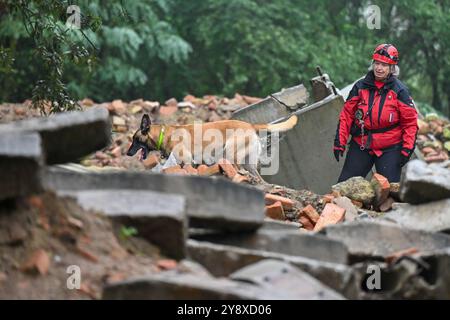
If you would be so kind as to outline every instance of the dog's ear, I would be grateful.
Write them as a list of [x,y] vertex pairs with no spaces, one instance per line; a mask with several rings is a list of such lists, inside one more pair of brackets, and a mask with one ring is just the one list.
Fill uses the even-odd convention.
[[142,117],[141,121],[140,128],[142,134],[147,134],[150,128],[151,122],[150,118],[148,114],[144,114]]

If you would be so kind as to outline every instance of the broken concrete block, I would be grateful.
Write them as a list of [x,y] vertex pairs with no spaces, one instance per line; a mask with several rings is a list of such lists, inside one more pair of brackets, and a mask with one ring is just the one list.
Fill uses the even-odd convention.
[[48,117],[34,118],[21,121],[0,125],[0,136],[8,132],[38,132],[41,138],[43,151],[45,155],[45,160],[47,164],[64,163],[74,161],[95,151],[104,148],[109,143],[111,132],[111,125],[107,109],[98,107],[93,107],[83,112],[68,112],[52,115]]
[[229,278],[236,281],[241,281],[254,284],[261,288],[269,290],[281,291],[289,295],[294,299],[322,299],[326,300],[330,299],[337,300],[344,299],[341,295],[323,284],[305,272],[288,263],[282,261],[271,259],[265,259],[243,268],[230,275]]
[[279,92],[270,95],[278,102],[292,110],[300,108],[304,106],[308,103],[309,94],[303,84],[301,84],[296,86],[284,89]]
[[330,95],[334,93],[331,86],[333,85],[329,78],[328,74],[324,74],[318,76],[311,79],[312,93],[314,99],[314,103],[320,101]]
[[411,160],[402,171],[400,194],[400,198],[405,202],[416,204],[450,198],[450,170],[438,164],[428,164],[419,160]]
[[383,258],[395,252],[413,247],[415,247],[421,252],[441,249],[450,246],[450,236],[439,233],[432,233],[419,230],[407,229],[390,222],[384,221],[362,221],[329,226],[323,230],[326,236],[334,240],[343,242],[348,248],[352,262],[370,258]]
[[333,241],[321,235],[306,233],[301,233],[297,230],[273,230],[261,229],[254,233],[238,234],[219,234],[221,233],[191,236],[192,239],[212,242],[225,245],[236,246],[250,249],[270,251],[295,256],[301,256],[323,261],[346,264],[347,262],[347,248],[340,241]]
[[185,199],[183,196],[164,193],[140,190],[86,190],[84,191],[68,191],[60,192],[59,195],[69,196],[76,199],[77,203],[85,210],[93,210],[103,213],[116,222],[126,226],[132,226],[136,228],[139,236],[160,247],[162,253],[177,259],[185,258],[186,250],[185,242],[187,237],[187,218],[185,212]]
[[345,209],[345,221],[354,221],[358,216],[358,210],[352,202],[348,197],[338,197],[333,200],[333,203],[340,207],[341,208]]
[[[337,95],[335,96],[330,96],[325,99],[313,104],[299,109],[293,113],[298,117],[298,124],[292,129],[281,134],[278,146],[272,140],[271,147],[272,152],[279,152],[279,159],[272,159],[272,163],[275,167],[278,161],[279,169],[274,175],[264,175],[263,170],[266,166],[264,162],[261,168],[264,180],[270,183],[280,185],[299,190],[306,189],[318,194],[323,194],[328,193],[330,186],[335,183],[338,176],[342,168],[343,161],[337,163],[328,149],[322,146],[332,146],[338,118],[344,102],[341,96]],[[270,120],[273,122],[283,120],[283,116]],[[266,113],[259,110],[259,113],[264,114]],[[253,122],[256,123],[265,123],[263,122]]]
[[[450,264],[450,252],[449,248],[426,253],[417,252],[413,254],[414,248],[410,248],[410,253],[405,252],[412,259],[404,259],[400,258],[395,262],[391,264],[383,263],[376,263],[381,271],[381,279],[389,279],[389,281],[381,281],[379,290],[368,290],[363,288],[360,294],[360,299],[442,299],[450,295],[450,277],[448,271]],[[354,265],[356,282],[364,284],[369,268],[374,266],[374,262],[360,263]]]
[[340,222],[344,221],[346,210],[334,204],[330,203],[329,203],[327,204],[326,204],[318,221],[313,230],[318,231],[322,230],[325,226],[336,224]]
[[43,163],[41,144],[41,139],[37,133],[9,132],[0,133],[0,200],[15,197],[22,196],[38,192],[42,190],[41,175],[41,167]]
[[222,178],[210,178],[198,176],[177,176],[147,172],[97,172],[81,173],[68,171],[64,169],[49,167],[46,172],[44,181],[47,189],[56,191],[71,190],[121,189],[146,190],[183,195],[186,199],[186,210],[189,220],[190,227],[202,227],[210,229],[217,229],[231,231],[244,231],[255,230],[263,224],[264,216],[264,193],[256,188],[241,184],[237,184]]
[[256,124],[263,123],[269,123],[281,118],[286,117],[290,114],[291,111],[272,97],[267,97],[259,102],[240,109],[235,111],[232,115],[232,119],[239,120],[247,122]]
[[104,287],[102,298],[108,300],[127,300],[131,299],[148,300],[172,300],[177,299],[190,300],[205,299],[228,300],[265,299],[276,298],[272,295],[266,294],[255,286],[226,279],[218,279],[188,274],[179,274],[166,272],[158,274],[132,278],[125,281],[109,284]]
[[387,178],[378,173],[374,173],[372,177],[371,182],[372,187],[375,192],[375,196],[374,205],[378,207],[384,202],[386,201],[389,195],[390,189],[390,184]]
[[278,201],[273,204],[266,206],[266,216],[270,218],[280,220],[284,220],[286,219],[283,208],[282,203],[279,201]]
[[[103,299],[159,299],[169,299],[198,300],[196,299],[233,300],[263,300],[274,299],[278,300],[295,299],[342,299],[343,297],[324,285],[293,267],[289,267],[285,266],[283,270],[287,270],[291,277],[295,277],[299,282],[303,280],[302,286],[298,288],[289,287],[285,279],[285,273],[278,277],[278,282],[258,285],[239,280],[220,279],[200,276],[189,274],[182,274],[169,272],[132,278],[125,281],[108,284],[104,287],[103,294]],[[248,268],[245,272],[249,273]],[[239,278],[238,274],[235,278]],[[184,312],[189,314],[189,311]]]
[[352,178],[334,185],[332,186],[332,190],[340,193],[341,196],[346,196],[351,199],[362,202],[366,205],[370,205],[373,201],[375,197],[375,193],[369,181],[366,180],[362,177],[352,177]]
[[404,204],[391,211],[384,216],[385,219],[396,222],[398,224],[406,228],[422,230],[433,232],[443,232],[450,233],[450,199],[441,200],[417,205]]
[[187,243],[188,251],[188,256],[205,267],[216,277],[223,277],[227,276],[241,268],[264,259],[276,259],[282,261],[289,262],[345,296],[348,298],[356,298],[359,290],[359,284],[355,283],[352,269],[346,265],[320,261],[304,257],[287,255],[269,251],[248,249],[232,246],[217,244],[214,243],[189,239]]
[[302,226],[299,223],[290,221],[283,221],[272,219],[267,217],[264,219],[264,223],[263,226],[259,229],[278,230],[297,230]]

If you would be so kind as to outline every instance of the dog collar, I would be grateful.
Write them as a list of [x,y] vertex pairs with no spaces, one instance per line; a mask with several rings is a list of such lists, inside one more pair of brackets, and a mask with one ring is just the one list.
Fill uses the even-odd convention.
[[162,126],[160,132],[158,140],[156,147],[157,150],[159,151],[162,145],[164,137],[165,128],[166,127]]

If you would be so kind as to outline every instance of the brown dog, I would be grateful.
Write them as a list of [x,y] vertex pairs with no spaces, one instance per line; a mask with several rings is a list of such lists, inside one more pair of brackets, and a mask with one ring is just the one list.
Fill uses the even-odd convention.
[[132,143],[127,153],[128,156],[134,156],[138,150],[142,150],[141,158],[145,159],[150,151],[158,150],[167,155],[173,152],[178,163],[189,164],[193,163],[198,164],[205,163],[209,165],[215,163],[221,158],[225,158],[249,171],[253,175],[260,177],[257,170],[261,151],[261,142],[258,133],[263,131],[272,132],[282,132],[293,128],[297,122],[297,116],[293,115],[286,121],[275,124],[252,124],[237,120],[227,120],[205,123],[198,123],[187,125],[168,125],[152,124],[149,116],[144,114],[141,121],[140,127],[133,136]]

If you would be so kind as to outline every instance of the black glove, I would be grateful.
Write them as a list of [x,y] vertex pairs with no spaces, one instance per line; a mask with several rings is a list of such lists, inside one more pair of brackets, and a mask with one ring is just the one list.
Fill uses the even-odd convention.
[[339,146],[336,146],[333,148],[334,156],[337,162],[339,162],[339,157],[343,157],[343,154],[345,149],[343,147]]
[[401,156],[400,161],[400,167],[403,167],[410,159],[412,152],[413,151],[408,149],[402,148],[400,156]]

